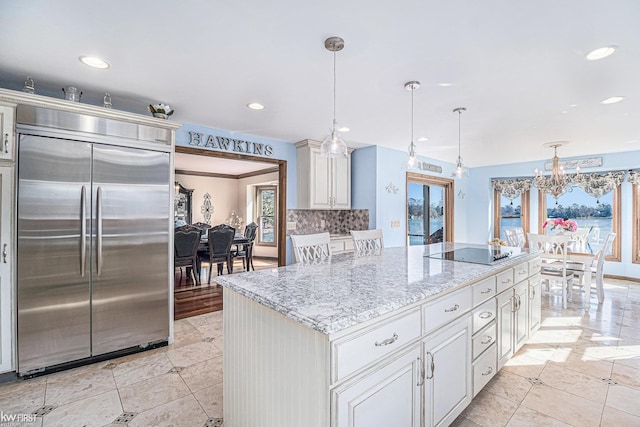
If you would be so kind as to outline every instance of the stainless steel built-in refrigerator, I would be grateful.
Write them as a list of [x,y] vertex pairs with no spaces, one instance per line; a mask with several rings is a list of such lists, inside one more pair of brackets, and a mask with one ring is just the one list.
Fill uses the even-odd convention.
[[[17,240],[17,309],[18,374],[27,375],[71,362],[87,360],[110,353],[167,341],[169,333],[169,284],[170,174],[170,145],[153,142],[156,133],[163,135],[163,130],[107,119],[39,108],[19,106],[17,111],[19,143],[18,165]],[[159,149],[138,149],[130,146],[142,146]],[[139,138],[149,132],[147,142]]]

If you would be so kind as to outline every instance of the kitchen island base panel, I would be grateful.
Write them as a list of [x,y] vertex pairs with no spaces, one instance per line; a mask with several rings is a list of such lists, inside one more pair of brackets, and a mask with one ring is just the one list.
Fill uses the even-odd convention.
[[327,336],[311,329],[259,304],[229,289],[225,289],[223,296],[223,321],[224,337],[223,367],[224,419],[226,427],[252,426],[257,427],[277,427],[290,426],[323,427],[329,426],[329,373],[329,344]]

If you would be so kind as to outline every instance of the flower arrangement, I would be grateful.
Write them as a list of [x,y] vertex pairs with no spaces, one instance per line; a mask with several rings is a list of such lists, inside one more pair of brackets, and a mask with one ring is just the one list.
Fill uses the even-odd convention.
[[155,104],[150,104],[148,107],[149,110],[155,118],[156,117],[166,118],[174,113],[174,110],[168,105],[162,103],[159,103]]
[[508,246],[508,243],[505,241],[503,241],[498,238],[495,238],[488,242],[489,245],[494,246]]
[[543,229],[549,227],[550,230],[559,231],[564,231],[573,232],[577,231],[578,227],[576,221],[566,218],[557,218],[551,219],[546,220],[543,224]]

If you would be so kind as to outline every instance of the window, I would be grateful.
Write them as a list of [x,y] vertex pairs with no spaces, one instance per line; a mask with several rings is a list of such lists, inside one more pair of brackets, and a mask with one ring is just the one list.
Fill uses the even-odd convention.
[[[579,228],[589,228],[587,251],[595,254],[602,246],[604,239],[609,232],[613,232],[620,237],[621,193],[621,186],[618,185],[614,190],[597,199],[587,193],[579,187],[574,186],[572,191],[559,196],[557,201],[551,196],[539,192],[539,233],[546,231],[541,227],[547,218],[565,218],[574,219],[577,223]],[[612,254],[606,259],[620,261],[620,238],[615,238],[612,247]]]
[[259,227],[258,229],[257,244],[275,246],[276,244],[276,232],[277,226],[276,222],[277,216],[277,187],[273,186],[258,186],[256,189],[256,205],[257,211],[256,215]]
[[434,177],[413,173],[407,173],[407,239],[408,245],[421,245],[446,241],[453,241],[453,180],[438,177]]
[[506,242],[505,230],[515,228],[521,227],[526,235],[529,230],[529,209],[530,191],[525,191],[519,196],[512,200],[503,196],[500,191],[494,189],[494,237],[498,238]]

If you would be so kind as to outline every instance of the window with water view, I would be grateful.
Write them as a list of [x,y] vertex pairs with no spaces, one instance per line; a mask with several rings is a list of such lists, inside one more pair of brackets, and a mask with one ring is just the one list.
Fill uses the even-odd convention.
[[258,244],[275,245],[276,215],[276,187],[270,187],[257,187],[257,214],[259,223]]

